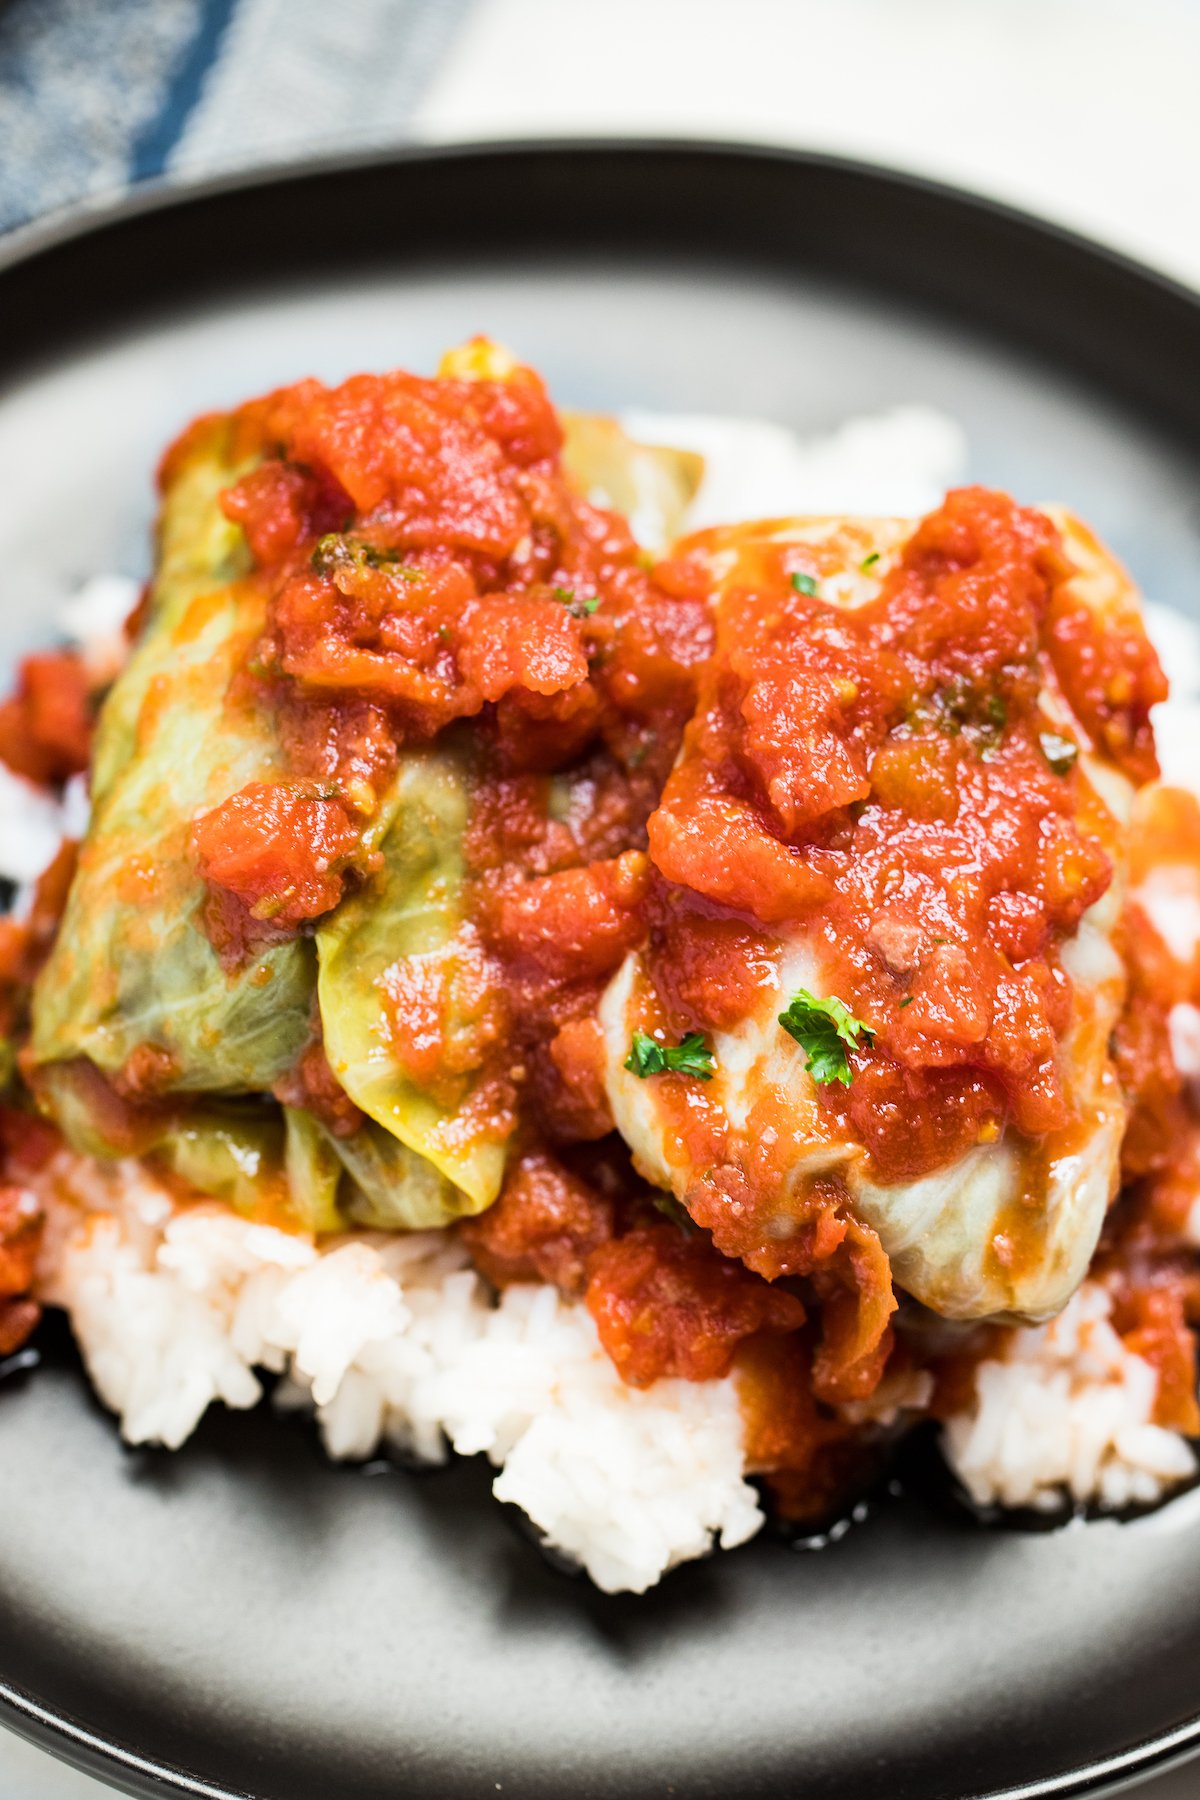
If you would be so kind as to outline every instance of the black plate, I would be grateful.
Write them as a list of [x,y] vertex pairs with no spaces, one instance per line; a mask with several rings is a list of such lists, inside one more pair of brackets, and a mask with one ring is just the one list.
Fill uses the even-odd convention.
[[[368,1478],[324,1465],[305,1430],[261,1415],[214,1417],[181,1456],[125,1452],[54,1334],[45,1367],[0,1389],[0,1700],[5,1721],[133,1792],[310,1800],[710,1797],[925,1800],[1092,1793],[1200,1743],[1200,1495],[1127,1526],[1105,1521],[1046,1536],[984,1531],[918,1497],[893,1502],[823,1555],[802,1555],[769,1541],[675,1574],[648,1600],[608,1599],[548,1568],[488,1496],[485,1469]],[[971,435],[973,475],[1082,509],[1161,599],[1192,607],[1200,558],[1200,305],[1181,290],[1104,252],[1009,212],[917,181],[814,157],[729,148],[570,145],[417,152],[148,199],[28,235],[0,255],[0,535],[6,566],[0,654],[47,633],[53,592],[89,570],[142,566],[154,454],[186,415],[290,377],[396,363],[429,368],[443,344],[486,328],[544,369],[564,403],[757,413],[815,430],[855,410],[926,399],[960,416]]]

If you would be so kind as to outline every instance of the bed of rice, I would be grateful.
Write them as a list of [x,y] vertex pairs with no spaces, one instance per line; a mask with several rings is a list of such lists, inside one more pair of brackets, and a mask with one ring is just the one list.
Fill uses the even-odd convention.
[[[600,1347],[589,1314],[548,1287],[521,1284],[495,1296],[447,1236],[358,1233],[320,1245],[205,1204],[183,1210],[136,1164],[101,1165],[62,1155],[45,1174],[39,1196],[50,1216],[41,1276],[43,1298],[66,1309],[95,1385],[130,1442],[180,1446],[212,1403],[249,1408],[262,1397],[257,1370],[277,1373],[276,1405],[312,1409],[331,1457],[367,1458],[383,1444],[426,1463],[482,1453],[496,1466],[495,1496],[524,1510],[545,1539],[609,1591],[644,1591],[675,1564],[748,1540],[764,1522],[756,1490],[746,1479],[735,1381],[662,1381],[644,1393],[623,1385]],[[1054,1322],[1012,1334],[1005,1358],[980,1365],[973,1405],[943,1429],[944,1454],[978,1503],[1046,1509],[1069,1499],[1117,1509],[1154,1500],[1196,1471],[1189,1443],[1151,1423],[1157,1377],[1112,1330],[1106,1292],[1088,1282]],[[701,449],[710,467],[692,515],[696,524],[785,512],[924,512],[960,477],[966,449],[954,423],[922,408],[851,422],[823,441],[803,444],[777,426],[693,418],[631,418],[637,436]],[[60,805],[0,767],[0,874],[17,884],[17,909],[64,834],[78,835],[87,817],[84,784],[71,783]],[[1172,676],[1173,696],[1156,721],[1167,778],[1196,787],[1200,720],[1200,630],[1180,616],[1151,606],[1148,621]],[[102,659],[137,591],[134,584],[109,576],[88,584],[67,608],[62,631]],[[1185,1007],[1172,1022],[1178,1050],[1200,1076],[1200,1015]],[[1200,919],[1176,913],[1160,922],[1181,938],[1200,939]],[[904,1401],[918,1407],[926,1396],[917,1386]]]

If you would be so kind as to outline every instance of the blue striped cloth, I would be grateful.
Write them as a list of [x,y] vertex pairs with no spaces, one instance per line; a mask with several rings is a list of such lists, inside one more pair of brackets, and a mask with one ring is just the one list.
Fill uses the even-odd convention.
[[0,231],[82,198],[119,191],[142,178],[210,172],[334,148],[397,141],[468,12],[473,0],[6,0],[0,0]]

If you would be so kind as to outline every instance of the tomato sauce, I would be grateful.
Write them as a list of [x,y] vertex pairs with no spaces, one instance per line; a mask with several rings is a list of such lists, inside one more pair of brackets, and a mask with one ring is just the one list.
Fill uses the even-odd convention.
[[59,1135],[50,1125],[30,1114],[0,1103],[0,1359],[19,1349],[39,1322],[42,1308],[30,1297],[44,1228],[43,1214],[30,1184],[60,1148]]
[[736,1353],[734,1368],[745,1425],[746,1468],[767,1488],[775,1516],[799,1529],[820,1530],[846,1511],[849,1498],[863,1494],[878,1480],[887,1460],[886,1436],[862,1431],[860,1422],[832,1411],[817,1399],[810,1335],[803,1330],[786,1335],[763,1333],[745,1340]]
[[38,784],[56,784],[87,769],[90,759],[94,709],[93,685],[82,659],[74,650],[64,650],[27,656],[20,664],[16,692],[0,703],[0,760],[15,772]]
[[603,1344],[622,1377],[632,1385],[645,1387],[664,1375],[704,1381],[728,1374],[738,1343],[762,1331],[789,1332],[800,1328],[807,1314],[798,1296],[770,1285],[730,1259],[715,1255],[707,1241],[682,1234],[676,1225],[664,1224],[638,1226],[601,1248],[593,1257],[586,1298]]
[[1164,888],[1177,904],[1189,897],[1200,907],[1200,802],[1189,792],[1158,786],[1138,796],[1129,842],[1129,894],[1121,929],[1121,947],[1130,978],[1125,1007],[1113,1038],[1117,1066],[1132,1109],[1122,1149],[1123,1191],[1108,1217],[1093,1269],[1114,1296],[1114,1325],[1131,1351],[1147,1360],[1160,1374],[1155,1422],[1194,1435],[1200,1434],[1194,1326],[1200,1325],[1200,1279],[1196,1251],[1200,1235],[1200,1121],[1194,1074],[1180,1068],[1172,1046],[1172,1013],[1200,1006],[1200,937],[1184,956],[1159,931],[1154,920],[1155,888]]
[[589,1262],[594,1253],[611,1240],[616,1228],[616,1207],[612,1196],[583,1180],[545,1151],[531,1151],[517,1160],[495,1205],[460,1227],[460,1234],[480,1270],[498,1287],[521,1281],[547,1281],[571,1297],[580,1297],[587,1286]]
[[341,873],[357,847],[359,835],[344,803],[335,795],[307,785],[254,782],[196,820],[192,828],[192,850],[197,865],[209,884],[236,897],[255,918],[293,925],[331,910],[342,895]]
[[[854,1082],[821,1091],[888,1183],[927,1174],[1009,1119],[1029,1136],[1054,1130],[1068,1115],[1055,1055],[1071,998],[1057,950],[1112,880],[1101,807],[1088,797],[1079,763],[1056,773],[1040,741],[1047,729],[1038,694],[1057,674],[1056,645],[1045,629],[1058,584],[1071,574],[1052,524],[1000,495],[965,489],[919,525],[875,600],[850,612],[792,587],[793,563],[821,561],[804,547],[751,541],[724,582],[717,649],[703,676],[699,707],[649,830],[651,859],[671,883],[759,926],[818,919],[820,955],[834,991],[876,1031],[875,1046],[853,1053]],[[718,1029],[729,1015],[718,956],[711,996],[693,980],[684,992],[675,969],[703,965],[705,948],[682,946],[715,930],[702,908],[678,908],[653,945],[650,965],[670,1029]],[[726,549],[729,535],[716,533],[693,554]]]
[[523,1281],[547,1281],[572,1298],[583,1298],[596,1323],[601,1342],[626,1382],[643,1388],[666,1376],[703,1381],[728,1374],[741,1343],[755,1336],[793,1333],[805,1323],[806,1310],[797,1293],[770,1283],[715,1251],[705,1234],[660,1218],[651,1199],[616,1157],[588,1158],[588,1180],[542,1149],[522,1155],[513,1166],[497,1203],[458,1229],[477,1266],[497,1287]]

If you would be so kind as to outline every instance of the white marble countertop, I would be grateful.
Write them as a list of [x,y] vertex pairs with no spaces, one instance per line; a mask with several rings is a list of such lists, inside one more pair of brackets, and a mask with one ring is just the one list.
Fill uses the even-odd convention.
[[[1195,197],[1200,158],[1200,3],[1196,0],[612,0],[588,9],[559,0],[478,0],[416,111],[415,129],[429,138],[625,133],[737,138],[823,149],[907,168],[997,196],[1098,237],[1200,288],[1200,208]],[[99,1800],[106,1788],[0,1733],[0,1795],[12,1800]],[[1164,1775],[1137,1790],[1146,1800],[1197,1800],[1200,1769]],[[310,149],[324,139],[319,120],[308,127]]]

